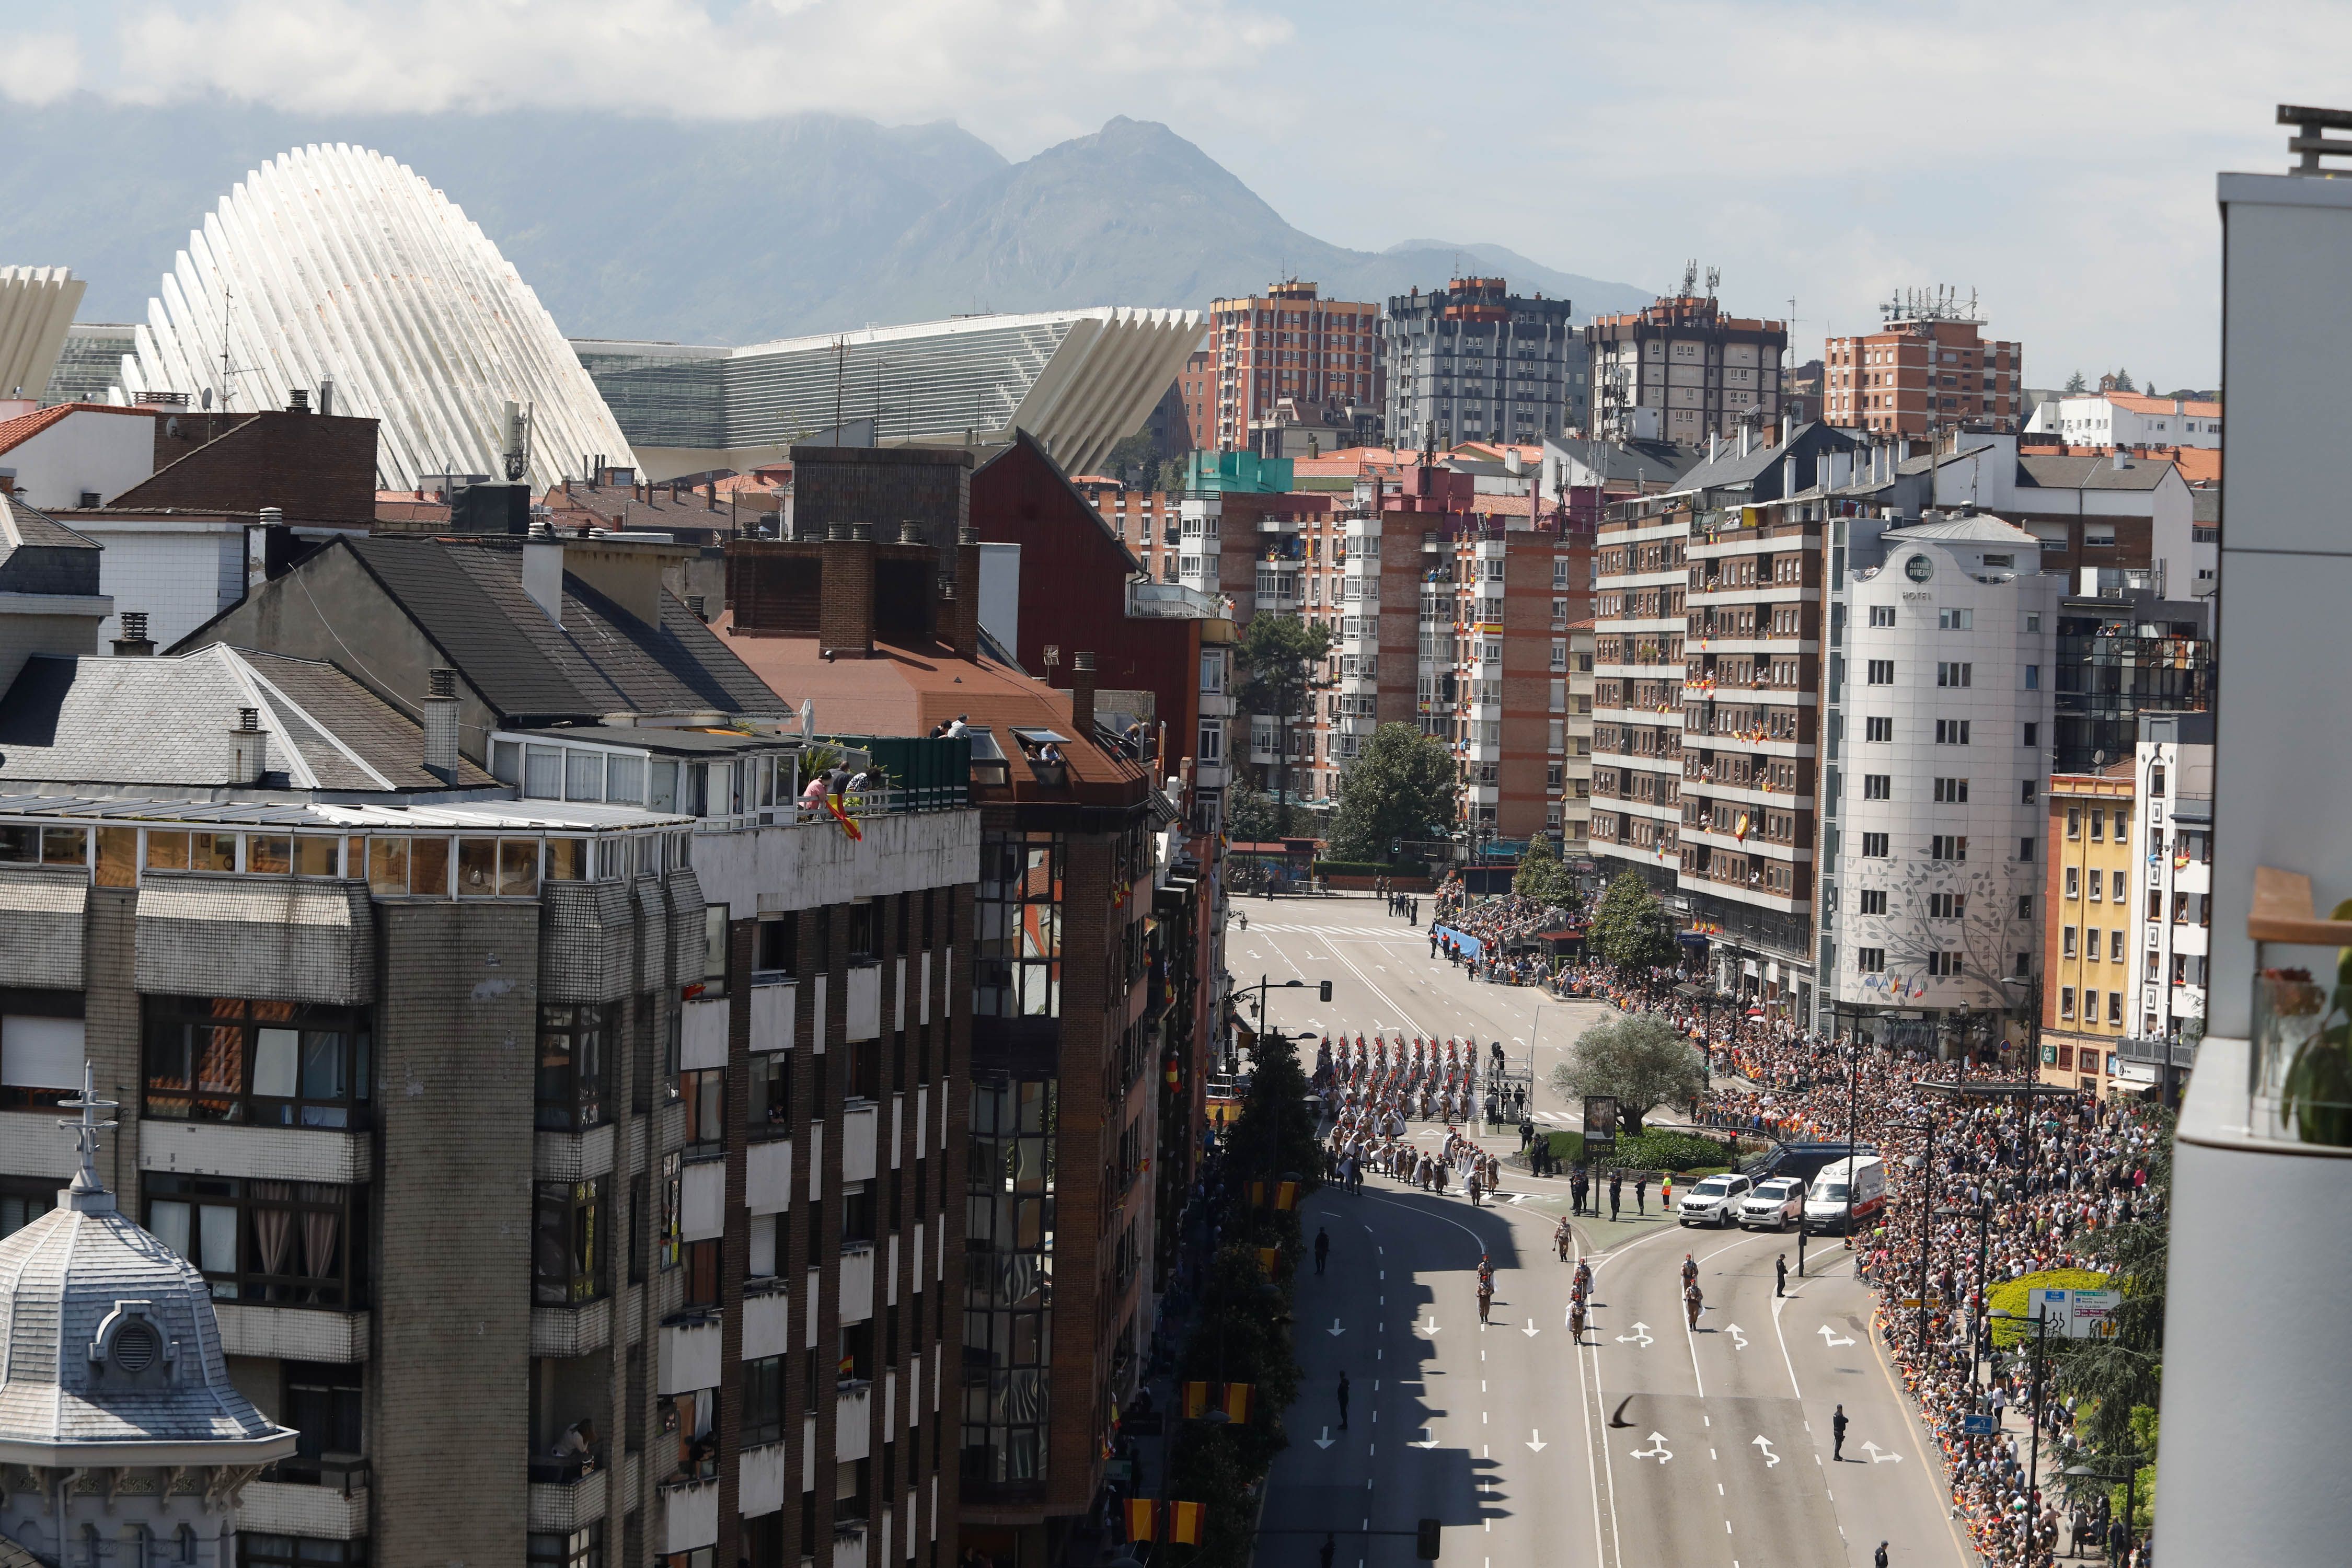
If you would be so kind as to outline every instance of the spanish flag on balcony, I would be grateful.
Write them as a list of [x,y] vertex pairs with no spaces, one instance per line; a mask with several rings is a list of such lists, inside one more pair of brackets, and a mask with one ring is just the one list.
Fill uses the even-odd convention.
[[1749,828],[1749,814],[1743,812],[1739,816],[1734,837],[1738,841],[1744,841]]
[[1296,1181],[1285,1180],[1278,1184],[1276,1206],[1278,1211],[1287,1212],[1297,1208],[1299,1184]]
[[1279,1258],[1279,1249],[1276,1247],[1260,1247],[1257,1252],[1263,1274],[1269,1279],[1276,1278],[1276,1268]]
[[1152,1542],[1155,1538],[1155,1531],[1157,1502],[1152,1499],[1129,1499],[1123,1505],[1129,1542]]
[[1205,1504],[1190,1501],[1169,1502],[1169,1539],[1171,1542],[1197,1546],[1202,1543],[1205,1520]]
[[1226,1384],[1223,1388],[1224,1411],[1233,1424],[1244,1424],[1248,1420],[1254,1387],[1251,1384]]
[[1209,1385],[1205,1381],[1185,1382],[1181,1386],[1183,1419],[1197,1419],[1205,1412],[1208,1403]]
[[854,842],[862,841],[862,830],[858,825],[845,810],[843,796],[830,794],[826,798],[827,808],[839,824],[848,838]]

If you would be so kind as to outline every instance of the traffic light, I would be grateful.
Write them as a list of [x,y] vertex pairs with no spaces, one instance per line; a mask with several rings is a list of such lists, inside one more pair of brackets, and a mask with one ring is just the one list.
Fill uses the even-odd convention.
[[1433,1518],[1423,1518],[1418,1521],[1416,1535],[1416,1559],[1425,1562],[1435,1562],[1439,1560],[1440,1521]]
[[1325,1003],[1332,1001],[1332,982],[1324,979],[1319,985],[1319,1000]]

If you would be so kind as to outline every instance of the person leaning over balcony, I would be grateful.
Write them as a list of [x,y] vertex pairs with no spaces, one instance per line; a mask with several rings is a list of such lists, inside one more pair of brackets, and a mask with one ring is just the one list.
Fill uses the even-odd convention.
[[826,774],[819,773],[812,777],[801,796],[799,804],[802,810],[808,813],[818,813],[824,810],[827,788]]

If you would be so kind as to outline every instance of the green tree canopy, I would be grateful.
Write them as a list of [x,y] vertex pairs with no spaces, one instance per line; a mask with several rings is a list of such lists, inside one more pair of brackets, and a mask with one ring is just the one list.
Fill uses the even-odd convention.
[[1277,837],[1284,828],[1282,810],[1268,794],[1238,777],[1225,795],[1226,831],[1234,841],[1263,842]]
[[1328,835],[1328,857],[1334,860],[1386,861],[1391,859],[1391,845],[1396,841],[1426,839],[1433,826],[1452,822],[1457,784],[1455,763],[1442,742],[1401,721],[1380,725],[1341,779],[1338,809]]
[[2069,394],[2080,394],[2085,391],[2087,386],[2086,379],[2081,371],[2076,370],[2070,375],[2063,389]]
[[1679,956],[1670,920],[1660,900],[1637,874],[1628,871],[1620,874],[1608,887],[1591,918],[1587,948],[1603,961],[1622,970],[1671,965]]
[[1555,1090],[1572,1102],[1590,1093],[1617,1096],[1621,1123],[1628,1134],[1640,1134],[1647,1111],[1661,1103],[1688,1103],[1704,1090],[1706,1073],[1702,1057],[1661,1015],[1645,1013],[1607,1020],[1585,1030],[1571,1047],[1570,1059],[1555,1068],[1552,1080]]
[[1538,833],[1531,838],[1513,879],[1513,891],[1555,906],[1572,907],[1579,901],[1572,874],[1565,867],[1549,833]]
[[[1234,651],[1246,673],[1235,694],[1244,712],[1286,721],[1307,710],[1311,700],[1309,687],[1315,665],[1328,654],[1331,636],[1328,627],[1290,614],[1261,613],[1252,616]],[[1276,798],[1288,794],[1287,722],[1277,724],[1278,733],[1286,738],[1276,768]]]

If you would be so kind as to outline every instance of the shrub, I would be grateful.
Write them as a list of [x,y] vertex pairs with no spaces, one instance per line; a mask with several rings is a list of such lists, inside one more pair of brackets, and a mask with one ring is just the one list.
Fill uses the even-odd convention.
[[1626,1168],[1686,1172],[1701,1167],[1723,1168],[1727,1158],[1725,1144],[1715,1140],[1685,1133],[1654,1129],[1619,1141],[1614,1163]]

